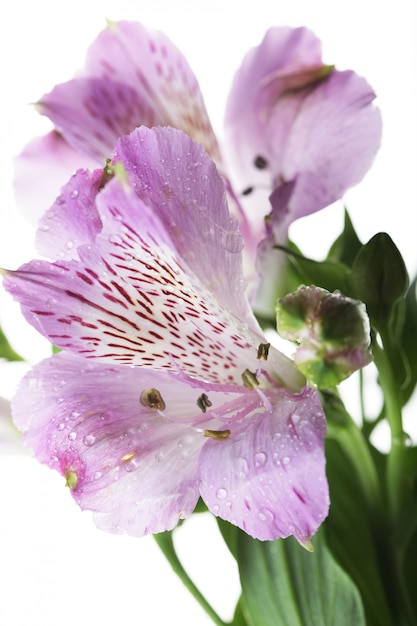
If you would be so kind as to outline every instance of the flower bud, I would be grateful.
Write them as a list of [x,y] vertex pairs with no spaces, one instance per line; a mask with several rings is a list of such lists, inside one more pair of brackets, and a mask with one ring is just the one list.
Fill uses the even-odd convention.
[[277,330],[283,338],[296,342],[298,346],[294,356],[295,363],[311,385],[321,388],[326,388],[335,386],[355,371],[367,365],[372,359],[370,348],[370,329],[365,307],[362,302],[349,298],[337,291],[332,293],[324,289],[313,286],[300,286],[297,290],[280,299],[277,306]]

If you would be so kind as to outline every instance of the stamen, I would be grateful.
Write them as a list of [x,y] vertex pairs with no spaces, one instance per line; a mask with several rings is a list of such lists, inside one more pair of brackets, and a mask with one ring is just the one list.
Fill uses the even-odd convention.
[[208,398],[207,394],[204,393],[198,398],[197,403],[198,407],[200,408],[203,413],[206,413],[207,408],[209,408],[212,406],[212,402]]
[[268,358],[270,343],[262,343],[258,346],[257,357],[258,360],[263,359],[266,361]]
[[140,396],[140,400],[141,404],[148,408],[157,410],[164,411],[166,407],[166,405],[159,391],[154,388],[149,388],[151,389],[144,390]]
[[267,412],[272,413],[272,404],[266,395],[261,389],[257,388],[255,390],[256,392],[259,396],[264,407]]
[[249,389],[255,389],[259,384],[259,382],[256,376],[256,374],[247,369],[245,369],[245,370],[242,374],[242,379],[244,386],[248,388]]
[[229,429],[221,430],[213,430],[208,429],[204,430],[204,436],[212,438],[216,440],[222,440],[226,439],[230,436],[231,432]]

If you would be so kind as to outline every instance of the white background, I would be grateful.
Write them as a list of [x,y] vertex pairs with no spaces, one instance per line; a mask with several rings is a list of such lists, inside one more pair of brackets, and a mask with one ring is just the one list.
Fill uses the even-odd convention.
[[[33,228],[16,212],[12,189],[12,159],[32,137],[46,132],[50,125],[28,105],[59,82],[70,79],[83,62],[86,47],[109,20],[136,19],[151,27],[164,30],[186,55],[198,77],[215,130],[221,137],[223,111],[231,79],[247,48],[258,44],[269,25],[309,26],[323,40],[324,62],[335,63],[339,69],[353,69],[366,77],[376,90],[384,122],[383,146],[372,169],[361,184],[347,194],[346,200],[359,236],[365,241],[378,231],[388,231],[401,250],[411,274],[417,272],[417,131],[416,127],[417,95],[417,5],[414,0],[315,0],[232,0],[146,1],[74,0],[70,2],[13,0],[2,13],[0,37],[3,85],[0,103],[0,266],[13,268],[32,257]],[[95,529],[89,513],[80,513],[63,485],[62,479],[26,456],[0,457],[0,623],[5,626],[80,626],[121,624],[146,625],[180,624],[192,626],[212,623],[178,582],[159,553],[151,537],[139,540],[109,535]],[[180,551],[203,590],[224,618],[230,618],[239,591],[235,567],[219,537],[213,519],[204,516],[186,523],[178,534]],[[343,216],[340,204],[296,224],[291,234],[306,252],[319,258],[341,227]],[[49,353],[47,344],[22,323],[18,309],[3,292],[0,296],[0,321],[17,350],[33,363]],[[10,397],[23,368],[0,366],[0,395]],[[415,410],[408,410],[407,419],[415,421]]]

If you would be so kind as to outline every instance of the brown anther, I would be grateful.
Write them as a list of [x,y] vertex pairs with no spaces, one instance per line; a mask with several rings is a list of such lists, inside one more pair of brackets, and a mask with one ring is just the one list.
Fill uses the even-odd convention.
[[143,391],[140,397],[141,404],[148,408],[162,411],[166,409],[166,405],[161,395],[161,394],[158,390],[154,388],[150,388]]
[[257,355],[257,359],[263,359],[266,361],[268,358],[270,343],[261,343],[258,347]]
[[246,368],[242,374],[242,379],[244,386],[248,388],[249,389],[253,389],[259,385],[259,381],[254,373],[247,369]]
[[197,401],[197,405],[201,410],[205,414],[208,407],[209,409],[212,405],[212,403],[208,398],[207,394],[203,393],[198,399]]
[[208,429],[204,430],[204,436],[212,438],[216,440],[222,440],[226,439],[230,436],[231,432],[229,429],[221,430],[213,430]]

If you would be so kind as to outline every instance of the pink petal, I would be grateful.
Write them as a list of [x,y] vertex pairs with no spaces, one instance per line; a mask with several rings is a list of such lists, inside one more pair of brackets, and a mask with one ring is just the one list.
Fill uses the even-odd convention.
[[154,125],[158,121],[154,111],[138,95],[129,85],[97,78],[77,78],[63,84],[58,85],[48,94],[42,97],[37,107],[40,112],[48,117],[70,145],[81,154],[87,155],[98,162],[104,164],[106,158],[110,156],[117,140],[121,136],[127,134],[137,126],[143,123]]
[[210,439],[202,449],[199,467],[201,495],[209,508],[214,514],[238,526],[251,535],[264,541],[293,535],[302,543],[306,543],[315,532],[328,513],[329,501],[328,489],[325,474],[325,462],[323,440],[325,433],[325,419],[316,394],[313,390],[306,388],[301,395],[292,395],[281,392],[270,412],[259,410],[233,429],[229,438],[224,440]]
[[178,253],[188,264],[201,281],[218,299],[241,319],[245,319],[253,328],[258,328],[244,295],[245,282],[242,269],[242,252],[244,244],[236,219],[230,217],[226,197],[224,184],[218,173],[214,164],[207,156],[201,146],[182,133],[175,130],[155,128],[151,132],[141,128],[129,136],[121,138],[115,150],[115,160],[121,160],[138,195],[149,205],[162,221],[170,235]]
[[36,238],[36,246],[41,254],[50,258],[67,259],[77,258],[77,250],[79,246],[92,243],[102,227],[100,218],[95,203],[97,194],[102,184],[103,172],[98,169],[91,173],[87,170],[79,170],[71,178],[62,190],[52,206],[40,220]]
[[[170,420],[170,413],[182,415],[184,408],[194,410],[194,415],[202,414],[197,405],[198,392],[164,374],[141,369],[87,362],[73,355],[61,353],[38,364],[23,380],[13,401],[13,413],[15,421],[24,432],[25,445],[33,450],[39,461],[58,471],[66,478],[75,499],[82,508],[96,511],[95,520],[99,527],[112,532],[124,532],[137,536],[172,529],[181,518],[190,515],[196,504],[199,495],[196,475],[198,454],[205,441],[202,433]],[[144,407],[139,400],[143,390],[157,387],[166,402],[168,419],[159,411]]]
[[14,186],[17,203],[24,216],[32,223],[37,223],[38,219],[53,203],[56,198],[58,191],[67,181],[70,175],[78,168],[95,166],[90,158],[79,154],[70,147],[59,133],[53,131],[45,136],[34,139],[26,146],[21,154],[14,161],[15,172],[14,177]]
[[[375,95],[367,82],[362,78],[350,71],[341,72],[333,71],[327,80],[320,83],[305,99],[294,123],[285,148],[285,156],[278,174],[280,178],[287,181],[296,180],[295,188],[288,205],[288,215],[284,219],[288,222],[321,209],[341,198],[349,188],[359,183],[370,167],[379,148],[381,135],[381,118],[379,110],[371,105]],[[270,120],[270,130],[275,127],[279,116],[278,106]],[[271,149],[271,164],[276,163],[272,152],[277,150],[277,143]]]
[[120,21],[109,25],[90,46],[86,60],[85,75],[122,83],[132,88],[136,93],[136,97],[149,112],[153,111],[151,118],[138,118],[135,125],[167,125],[181,129],[203,145],[208,153],[219,162],[220,158],[217,142],[209,121],[197,79],[184,56],[164,33],[146,28],[137,22]]
[[[259,206],[263,206],[267,189],[276,191],[284,182],[297,182],[285,216],[280,215],[279,226],[284,234],[289,223],[300,217],[321,209],[342,197],[346,190],[360,181],[368,170],[379,147],[381,131],[380,112],[372,105],[375,95],[368,83],[352,72],[339,72],[321,63],[320,41],[307,29],[276,28],[269,31],[261,45],[250,51],[236,75],[229,98],[225,122],[233,158],[242,177],[242,186],[251,185],[256,189],[246,202],[255,226],[255,233],[262,237],[264,212],[259,213]],[[265,168],[255,167],[255,158],[263,156]]]

